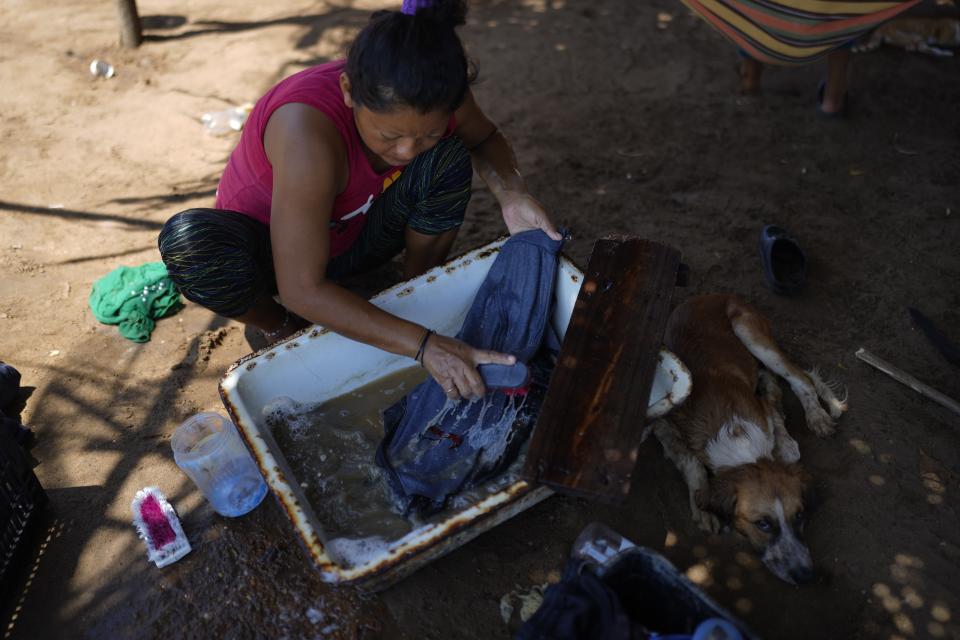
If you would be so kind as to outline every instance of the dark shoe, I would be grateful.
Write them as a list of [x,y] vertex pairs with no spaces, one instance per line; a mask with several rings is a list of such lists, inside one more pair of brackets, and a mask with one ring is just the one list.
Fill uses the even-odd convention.
[[760,236],[760,249],[766,280],[771,289],[776,293],[784,295],[791,295],[797,293],[804,283],[806,274],[806,257],[799,245],[783,228],[773,225],[766,225],[762,230]]
[[818,84],[817,97],[817,104],[816,108],[817,114],[820,118],[828,120],[839,120],[844,119],[848,116],[849,108],[849,93],[844,94],[843,104],[840,110],[831,112],[824,111],[822,106],[826,82],[822,81]]

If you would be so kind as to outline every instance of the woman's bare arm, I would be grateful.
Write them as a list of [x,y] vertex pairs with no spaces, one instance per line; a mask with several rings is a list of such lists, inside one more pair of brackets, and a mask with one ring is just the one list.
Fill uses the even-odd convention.
[[457,123],[456,133],[470,152],[474,166],[500,204],[505,222],[511,234],[531,229],[540,228],[557,241],[561,236],[541,204],[529,194],[518,168],[516,158],[510,143],[482,111],[469,90],[465,100],[456,113]]
[[[329,256],[329,223],[335,196],[346,181],[343,143],[333,124],[319,112],[305,105],[291,104],[279,108],[270,119],[264,135],[265,149],[273,167],[274,185],[271,213],[271,240],[278,287],[281,299],[286,307],[309,321],[320,324],[344,336],[396,354],[414,357],[426,332],[425,328],[387,313],[355,294],[326,279],[325,272]],[[421,363],[451,397],[482,395],[485,388],[475,366],[486,363],[513,364],[515,357],[472,347],[454,338],[437,335],[430,338]]]
[[302,104],[289,104],[278,109],[271,118],[264,135],[264,146],[273,168],[274,182],[271,216],[271,240],[278,287],[283,304],[294,313],[345,336],[396,354],[412,356],[416,354],[424,328],[383,311],[357,295],[326,279],[325,272],[329,256],[329,224],[334,199],[345,180],[343,143],[334,125],[317,110]]

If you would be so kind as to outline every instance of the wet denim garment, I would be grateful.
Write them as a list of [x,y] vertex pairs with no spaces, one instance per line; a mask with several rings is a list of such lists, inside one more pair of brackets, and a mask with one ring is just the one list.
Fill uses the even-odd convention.
[[500,391],[488,391],[482,400],[450,402],[439,384],[430,378],[384,412],[385,437],[378,449],[376,458],[406,514],[428,515],[444,507],[450,497],[503,472],[516,457],[532,429],[554,360],[544,347],[553,305],[558,256],[563,241],[553,241],[539,229],[518,234],[506,240],[475,298],[457,338],[474,347],[512,354],[531,369],[531,386],[526,396],[508,395]]

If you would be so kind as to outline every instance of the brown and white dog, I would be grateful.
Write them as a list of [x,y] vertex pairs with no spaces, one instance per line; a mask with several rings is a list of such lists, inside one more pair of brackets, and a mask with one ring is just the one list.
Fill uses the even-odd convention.
[[774,342],[767,319],[736,296],[719,294],[693,297],[676,308],[669,319],[664,343],[690,368],[693,383],[690,398],[667,417],[651,425],[666,454],[686,478],[693,519],[703,530],[718,532],[722,525],[730,525],[750,541],[770,571],[780,578],[795,584],[807,582],[814,576],[810,552],[800,539],[813,480],[799,465],[799,444],[786,432],[781,403],[782,393],[775,376],[784,377],[802,403],[808,427],[821,437],[834,433],[834,422],[847,408],[845,399],[839,399],[814,371],[805,372],[792,363]]

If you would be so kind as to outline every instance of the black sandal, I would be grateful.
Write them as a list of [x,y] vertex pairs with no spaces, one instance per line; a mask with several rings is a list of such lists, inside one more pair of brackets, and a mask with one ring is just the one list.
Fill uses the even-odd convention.
[[805,281],[806,273],[806,257],[799,245],[783,228],[773,225],[765,225],[762,230],[760,236],[760,249],[766,281],[771,289],[776,293],[783,295],[792,295],[797,293],[802,287]]

